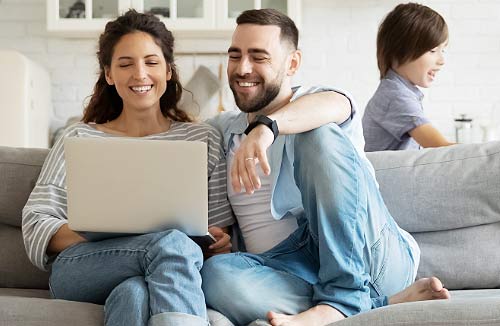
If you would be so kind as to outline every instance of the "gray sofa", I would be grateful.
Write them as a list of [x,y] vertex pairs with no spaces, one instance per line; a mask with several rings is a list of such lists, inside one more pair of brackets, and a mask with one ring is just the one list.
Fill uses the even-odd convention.
[[[482,144],[452,146],[447,148],[429,149],[418,151],[369,153],[369,158],[374,165],[382,193],[390,210],[400,225],[414,235],[422,250],[419,277],[437,275],[452,292],[452,300],[446,300],[408,303],[385,307],[349,318],[335,324],[340,326],[367,325],[500,325],[500,141]],[[103,309],[100,305],[48,299],[48,274],[40,271],[31,265],[25,253],[20,229],[22,209],[35,182],[46,155],[47,150],[0,147],[0,326],[21,325],[103,325]],[[231,325],[229,321],[215,311],[208,311],[213,326]]]

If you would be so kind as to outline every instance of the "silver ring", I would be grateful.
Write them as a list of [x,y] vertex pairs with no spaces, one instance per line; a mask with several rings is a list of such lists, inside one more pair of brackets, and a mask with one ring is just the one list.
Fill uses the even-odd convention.
[[250,157],[246,158],[245,157],[245,161],[253,160],[256,158]]

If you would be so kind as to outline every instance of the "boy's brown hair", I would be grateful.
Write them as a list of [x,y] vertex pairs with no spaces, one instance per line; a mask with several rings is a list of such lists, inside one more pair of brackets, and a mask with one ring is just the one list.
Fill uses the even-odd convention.
[[384,78],[388,71],[395,65],[401,65],[414,60],[418,58],[428,51],[436,47],[444,42],[448,39],[448,27],[443,17],[432,9],[426,6],[415,3],[398,4],[385,18],[379,27],[377,38],[377,59],[380,72],[380,79]]

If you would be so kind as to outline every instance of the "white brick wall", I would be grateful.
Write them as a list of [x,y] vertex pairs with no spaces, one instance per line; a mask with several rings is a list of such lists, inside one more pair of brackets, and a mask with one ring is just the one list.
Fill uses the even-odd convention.
[[[428,0],[421,2],[439,11],[448,23],[450,31],[450,45],[447,53],[447,63],[435,84],[425,92],[425,107],[427,115],[446,136],[453,140],[454,130],[453,119],[463,112],[472,116],[477,125],[491,121],[500,126],[500,0]],[[399,2],[391,0],[303,0],[302,27],[300,45],[304,53],[304,62],[301,71],[294,81],[298,84],[319,84],[335,85],[353,93],[362,111],[378,84],[378,74],[375,55],[375,40],[378,25],[384,16]],[[96,76],[96,39],[65,39],[48,34],[45,30],[45,0],[0,0],[0,48],[16,49],[48,69],[52,78],[52,91],[55,115],[54,126],[62,124],[67,118],[81,113],[85,99],[91,92]],[[182,79],[187,82],[198,64],[206,64],[216,75],[219,63],[226,60],[220,55],[177,56]],[[211,103],[204,116],[215,112],[217,100],[214,96]],[[231,95],[226,86],[224,97],[227,106],[232,105]]]

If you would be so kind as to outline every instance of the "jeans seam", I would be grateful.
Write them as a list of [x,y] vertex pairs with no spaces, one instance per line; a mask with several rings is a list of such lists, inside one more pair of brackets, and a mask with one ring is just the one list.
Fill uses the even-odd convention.
[[[287,237],[286,241],[292,242],[290,243],[294,246],[293,247],[286,251],[281,251],[277,252],[273,251],[268,251],[261,254],[261,256],[262,256],[266,258],[273,259],[277,256],[290,253],[295,252],[303,247],[308,243],[307,239],[300,241],[295,237],[293,233],[292,234],[288,239]],[[271,250],[274,249],[273,247]],[[308,233],[310,233],[309,230]]]
[[147,253],[147,250],[143,249],[103,249],[105,250],[100,250],[88,253],[78,255],[70,256],[63,256],[59,255],[56,259],[59,261],[63,260],[68,261],[84,258],[97,255],[115,253],[121,254],[126,253],[130,254],[131,253],[143,252]]
[[[382,265],[379,272],[377,273],[375,279],[374,277],[371,283],[373,287],[380,296],[382,292],[378,285],[378,281],[382,278],[385,273],[387,269],[387,260],[388,258],[386,254],[383,258]],[[380,239],[375,243],[379,245],[377,245],[376,248],[380,247],[380,243],[382,242],[383,235],[384,235],[388,232],[398,236],[398,242],[402,242],[401,239],[400,235],[393,231],[391,228],[389,223],[385,223],[387,224],[382,228],[381,235]],[[375,244],[371,247],[375,249]]]
[[236,253],[236,254],[242,258],[243,260],[249,267],[253,268],[258,266],[258,264],[254,263],[254,260],[249,258],[249,257],[244,254],[240,252]]
[[[370,251],[372,251],[380,246],[382,241],[382,236],[380,236],[378,240],[371,246]],[[384,231],[385,233],[389,226],[389,225],[387,222],[382,228],[380,235],[384,234]]]
[[151,271],[149,269],[150,264],[151,266],[152,259],[149,255],[149,251],[148,250],[144,250],[145,254],[144,255],[144,273],[145,278],[149,277],[151,275]]
[[[360,180],[359,176],[356,172],[354,175],[355,176],[356,186],[356,208],[355,212],[354,217],[357,218],[359,217],[360,209]],[[360,163],[356,155],[351,155],[351,159],[352,165],[356,167],[358,171],[363,171],[363,168]],[[354,270],[353,265],[354,259],[353,261],[354,244],[354,242],[351,246],[350,251],[350,255],[349,259],[350,263],[350,270],[352,271]],[[352,153],[357,153],[355,147],[349,142],[351,145],[351,149]],[[355,232],[355,228],[353,226],[351,229],[351,235]]]
[[51,276],[49,276],[48,286],[49,288],[49,292],[52,298],[56,298],[56,297],[55,293],[51,284]]

